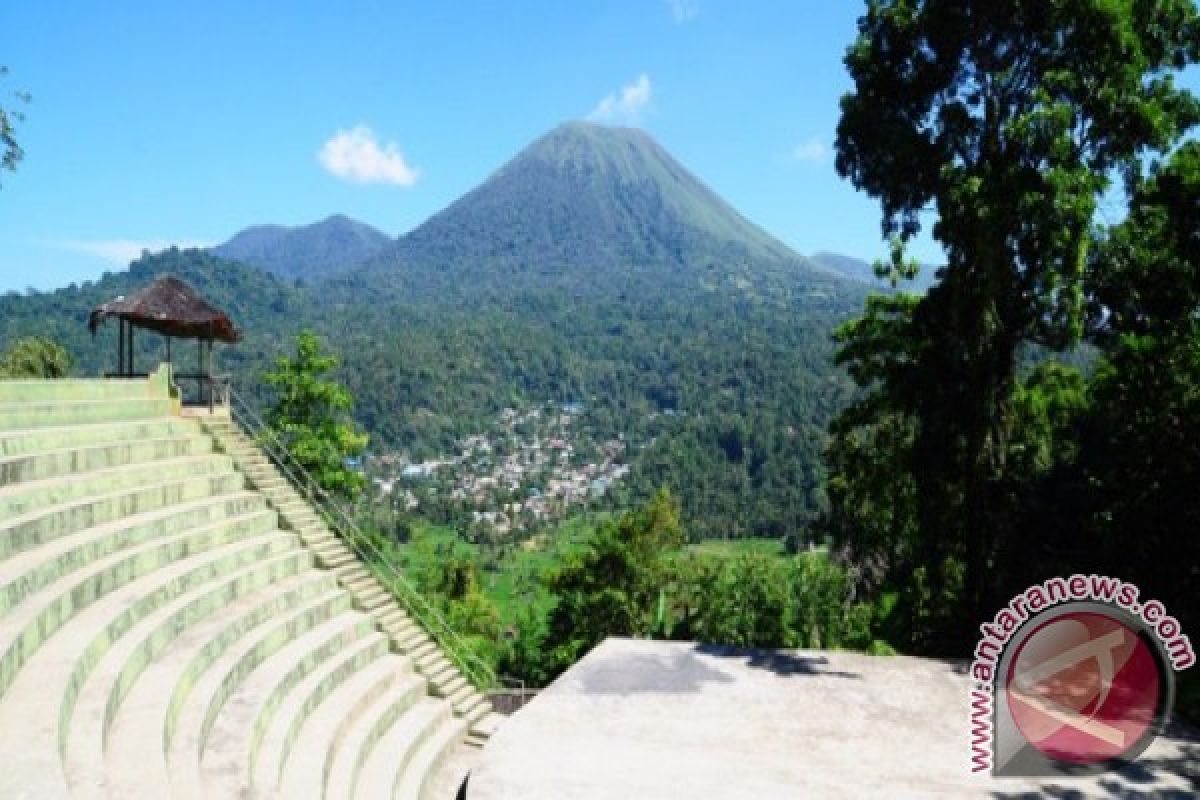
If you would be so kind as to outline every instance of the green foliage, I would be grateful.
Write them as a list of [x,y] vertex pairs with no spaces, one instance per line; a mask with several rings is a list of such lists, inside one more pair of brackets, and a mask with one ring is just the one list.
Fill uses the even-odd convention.
[[[769,278],[771,301],[690,286],[667,286],[675,278],[653,270],[593,276],[587,292],[604,283],[603,291],[583,299],[579,272],[543,275],[540,285],[510,291],[496,274],[477,276],[474,299],[414,291],[411,299],[373,285],[298,287],[277,277],[197,250],[169,250],[134,261],[129,270],[56,292],[0,295],[0,347],[26,335],[45,335],[63,343],[84,376],[114,368],[116,325],[101,329],[94,341],[87,333],[85,318],[92,307],[142,287],[164,272],[176,274],[229,314],[246,335],[239,345],[218,348],[219,369],[232,373],[236,390],[253,405],[265,409],[273,398],[261,379],[302,329],[313,330],[342,357],[334,377],[353,393],[355,421],[371,435],[372,449],[396,449],[418,460],[447,456],[463,436],[485,430],[502,408],[580,400],[587,405],[587,423],[598,442],[624,434],[629,441],[654,443],[628,453],[632,472],[603,502],[606,509],[627,508],[649,499],[660,486],[669,486],[678,500],[691,539],[803,536],[806,527],[824,507],[822,452],[828,421],[849,395],[849,380],[831,368],[829,331],[848,316],[864,295],[857,289],[808,285],[800,274]],[[166,355],[162,338],[143,334],[136,339],[138,365],[151,365]],[[176,342],[175,363],[186,368],[193,352]]]
[[793,572],[789,563],[783,559],[751,554],[731,558],[692,556],[677,564],[676,590],[682,597],[677,601],[682,607],[682,619],[673,632],[674,637],[744,647],[771,647],[796,646],[791,617],[795,606]]
[[660,490],[645,507],[623,514],[619,519],[601,525],[583,550],[570,555],[549,579],[548,587],[558,601],[550,615],[543,645],[551,662],[564,669],[608,636],[650,636],[665,633],[663,602],[669,575],[668,555],[683,544],[678,505],[667,490]]
[[276,398],[266,415],[267,424],[304,469],[327,491],[353,499],[363,488],[365,480],[360,472],[347,466],[346,459],[363,453],[368,440],[367,435],[357,433],[345,419],[353,404],[352,396],[345,387],[323,377],[337,366],[337,357],[322,353],[320,338],[306,330],[297,337],[295,358],[279,357],[273,370],[264,376],[265,383],[276,391]]
[[43,337],[28,337],[15,341],[0,357],[0,378],[15,379],[45,379],[64,378],[70,373],[72,362],[70,355],[62,346],[50,339]]
[[[22,112],[9,108],[0,107],[0,169],[15,171],[18,164],[24,157],[24,151],[17,139],[15,130],[16,124],[24,120],[24,116]],[[26,104],[30,101],[30,96],[24,92],[14,92],[13,97],[17,103]],[[8,71],[6,67],[0,65],[0,79],[6,76]]]
[[[1090,408],[1081,425],[1082,468],[1092,501],[1089,527],[1094,560],[1151,591],[1191,630],[1200,626],[1200,599],[1193,588],[1200,584],[1200,540],[1194,533],[1200,523],[1200,498],[1195,490],[1200,478],[1200,239],[1200,143],[1192,142],[1182,146],[1160,170],[1136,188],[1127,220],[1110,232],[1096,256],[1096,268],[1103,276],[1099,299],[1112,313],[1103,319],[1098,335],[1106,350],[1090,388]],[[1137,533],[1137,545],[1130,547],[1130,532]]]
[[[937,211],[933,234],[948,255],[940,282],[916,302],[903,297],[869,300],[866,317],[842,330],[840,358],[864,392],[836,423],[830,454],[830,531],[864,568],[862,574],[903,588],[897,619],[910,620],[909,644],[930,652],[963,652],[977,623],[1014,590],[1011,579],[1025,569],[1030,541],[1031,510],[1044,507],[1050,485],[1063,490],[1071,503],[1080,482],[1064,474],[1077,451],[1068,446],[1082,395],[1080,378],[1047,368],[1020,382],[1017,356],[1029,342],[1056,350],[1073,345],[1085,333],[1085,298],[1103,285],[1094,258],[1093,215],[1114,173],[1135,186],[1148,154],[1167,152],[1200,117],[1200,103],[1172,82],[1171,72],[1197,60],[1197,13],[1191,0],[1139,4],[1098,0],[990,2],[872,0],[845,59],[855,88],[843,98],[837,145],[839,172],[881,202],[883,231],[905,242],[918,232],[923,211]],[[892,261],[903,274],[903,248],[896,248]]]

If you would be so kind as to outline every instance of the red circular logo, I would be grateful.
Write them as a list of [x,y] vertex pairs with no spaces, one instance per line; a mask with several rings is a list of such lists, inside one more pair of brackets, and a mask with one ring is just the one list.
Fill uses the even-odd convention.
[[1074,764],[1094,764],[1121,756],[1136,746],[1157,721],[1163,689],[1158,661],[1140,634],[1116,618],[1098,612],[1078,611],[1055,616],[1027,636],[1010,662],[1005,689],[1011,716],[1026,741],[1050,758]]

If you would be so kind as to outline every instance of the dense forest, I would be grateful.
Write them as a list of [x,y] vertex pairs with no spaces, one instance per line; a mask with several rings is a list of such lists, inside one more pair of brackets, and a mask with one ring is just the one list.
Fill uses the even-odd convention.
[[[637,289],[620,299],[584,301],[554,284],[508,296],[504,306],[470,308],[395,299],[387,303],[365,303],[351,290],[316,290],[198,251],[170,251],[141,258],[127,272],[111,274],[96,282],[53,292],[0,297],[0,347],[24,335],[41,334],[64,344],[73,356],[76,374],[97,374],[114,366],[116,329],[102,330],[93,341],[83,322],[94,305],[140,288],[165,271],[178,275],[231,314],[246,334],[241,345],[219,349],[220,366],[234,375],[236,390],[259,405],[270,397],[261,377],[301,329],[315,330],[343,360],[338,376],[355,396],[354,417],[372,437],[372,449],[398,448],[419,459],[450,452],[459,438],[480,429],[503,407],[550,402],[584,401],[598,435],[639,437],[654,412],[679,411],[671,430],[638,455],[620,498],[632,504],[666,485],[680,497],[690,537],[782,536],[803,530],[823,508],[821,454],[828,422],[848,398],[850,383],[831,367],[831,330],[853,310],[853,297],[799,297],[789,306],[699,289],[667,296]],[[166,352],[161,337],[147,333],[138,339],[140,365],[156,363]],[[187,365],[193,356],[186,344],[176,343],[173,356]]]

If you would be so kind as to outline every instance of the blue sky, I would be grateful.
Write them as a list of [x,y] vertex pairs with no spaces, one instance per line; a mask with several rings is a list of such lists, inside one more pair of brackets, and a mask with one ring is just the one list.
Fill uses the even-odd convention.
[[[0,103],[11,108],[14,89],[34,95],[17,133],[27,156],[15,174],[0,173],[0,289],[53,288],[122,268],[142,246],[216,244],[251,223],[306,224],[340,211],[395,236],[412,228],[484,179],[524,145],[564,120],[589,117],[645,127],[682,162],[747,216],[803,253],[827,249],[868,258],[883,255],[876,204],[836,177],[831,151],[839,97],[849,86],[840,59],[855,30],[860,4],[718,0],[582,0],[535,2],[241,2],[177,0],[160,3],[99,2],[5,3],[0,7],[0,62],[11,71],[0,83]],[[927,240],[918,244],[917,256],[936,261],[936,248]]]

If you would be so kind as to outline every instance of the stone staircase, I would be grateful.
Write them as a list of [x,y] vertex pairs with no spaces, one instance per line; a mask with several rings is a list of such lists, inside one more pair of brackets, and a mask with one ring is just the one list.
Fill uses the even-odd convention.
[[228,418],[184,418],[162,371],[143,381],[0,381],[0,753],[0,798],[397,798],[423,800],[447,799],[498,720],[487,702],[391,594]]

